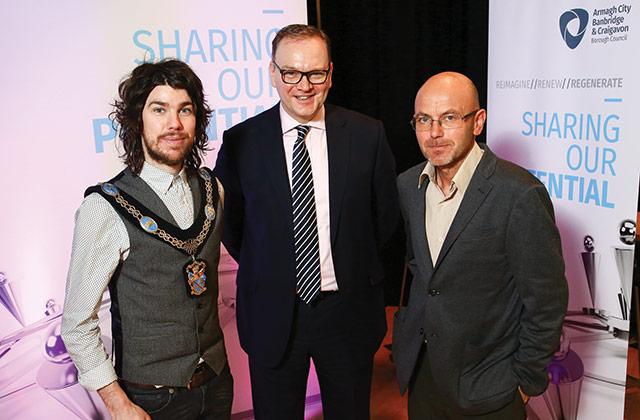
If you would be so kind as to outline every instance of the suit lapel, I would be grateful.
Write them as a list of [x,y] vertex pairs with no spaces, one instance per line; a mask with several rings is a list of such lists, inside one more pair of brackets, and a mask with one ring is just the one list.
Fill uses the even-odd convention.
[[[260,127],[260,132],[255,134],[260,137],[254,142],[262,147],[262,158],[263,172],[269,178],[272,185],[272,194],[276,202],[281,206],[281,210],[287,214],[292,215],[292,209],[291,193],[282,136],[282,128],[278,103],[266,112],[270,114],[266,116],[264,125]],[[293,228],[292,216],[289,221],[292,230]]]
[[435,265],[435,269],[437,269],[461,233],[478,210],[494,186],[488,179],[496,164],[496,158],[485,145],[485,152],[473,176],[458,210],[450,227]]
[[419,267],[424,271],[426,278],[430,278],[431,274],[433,271],[433,263],[432,263],[426,234],[425,213],[426,188],[429,182],[428,178],[426,178],[419,188],[412,188],[413,193],[412,198],[412,204],[411,208],[414,210],[410,217],[411,219],[410,226],[420,226],[418,232],[419,234],[417,238],[413,238],[418,248],[414,253],[416,259]]
[[338,230],[342,205],[347,182],[351,145],[351,135],[346,126],[347,121],[339,111],[333,107],[325,104],[325,117],[328,157],[329,183],[331,243],[334,244]]

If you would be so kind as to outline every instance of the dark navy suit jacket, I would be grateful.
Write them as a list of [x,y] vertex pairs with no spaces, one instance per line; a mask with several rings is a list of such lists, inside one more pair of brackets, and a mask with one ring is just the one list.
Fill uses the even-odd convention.
[[559,232],[555,224],[552,203],[544,186],[525,169],[497,157],[483,144],[484,154],[474,174],[446,237],[436,263],[432,263],[425,230],[425,194],[428,178],[418,187],[419,176],[426,164],[422,163],[398,176],[398,186],[408,239],[407,261],[413,276],[408,306],[398,311],[394,319],[393,350],[401,393],[407,389],[423,344],[426,348],[427,360],[442,394],[452,406],[467,414],[480,414],[498,409],[510,402],[519,385],[525,394],[533,396],[544,392],[548,383],[546,366],[557,347],[568,297]]
[[[222,241],[239,266],[237,277],[237,323],[241,345],[253,360],[267,366],[277,366],[285,353],[292,325],[296,295],[296,285],[291,193],[285,158],[279,109],[278,105],[225,131],[214,172],[225,188],[225,222]],[[358,113],[334,106],[325,105],[325,118],[328,147],[331,246],[336,277],[340,293],[349,307],[346,320],[352,332],[348,347],[356,353],[371,356],[379,346],[386,331],[382,280],[384,276],[378,253],[395,229],[399,216],[394,160],[388,145],[382,123]]]

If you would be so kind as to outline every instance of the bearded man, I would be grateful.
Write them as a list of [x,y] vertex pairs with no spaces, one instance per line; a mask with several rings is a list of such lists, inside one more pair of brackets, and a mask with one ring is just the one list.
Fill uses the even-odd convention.
[[[62,324],[62,337],[79,374],[79,382],[89,390],[97,390],[113,419],[229,419],[233,394],[233,380],[228,366],[222,331],[219,324],[217,267],[219,261],[223,195],[222,187],[206,168],[199,168],[208,141],[206,130],[211,112],[204,98],[202,83],[188,65],[178,60],[164,60],[157,63],[142,63],[119,85],[119,96],[111,116],[118,125],[126,168],[112,180],[88,189],[77,214]],[[114,367],[100,338],[97,311],[107,285],[110,291],[115,363]]]

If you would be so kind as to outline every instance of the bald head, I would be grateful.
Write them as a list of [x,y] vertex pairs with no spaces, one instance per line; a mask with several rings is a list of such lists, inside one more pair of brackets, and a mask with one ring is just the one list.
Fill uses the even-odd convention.
[[480,108],[477,89],[471,80],[462,74],[453,72],[444,72],[429,78],[420,89],[416,96],[415,103],[414,124],[419,121],[421,125],[416,125],[416,136],[423,155],[429,160],[441,177],[441,181],[450,181],[472,149],[475,142],[475,137],[481,133],[486,119],[486,111]]
[[473,82],[467,77],[462,74],[454,72],[444,72],[435,75],[428,79],[419,90],[416,96],[416,113],[418,113],[418,103],[426,100],[430,101],[437,100],[443,101],[445,99],[454,101],[470,111],[479,108],[479,98],[477,89]]

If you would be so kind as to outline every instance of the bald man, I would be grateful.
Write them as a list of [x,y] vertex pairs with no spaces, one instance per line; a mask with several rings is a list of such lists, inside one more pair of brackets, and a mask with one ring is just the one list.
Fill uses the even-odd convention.
[[398,186],[407,235],[407,263],[414,276],[408,306],[399,310],[395,317],[393,336],[393,351],[401,393],[409,389],[408,405],[409,419],[526,419],[525,404],[529,397],[544,392],[548,384],[546,367],[558,344],[568,297],[559,233],[555,224],[553,207],[545,187],[525,169],[499,158],[485,145],[480,145],[475,140],[484,128],[487,112],[479,106],[477,89],[467,77],[458,73],[446,72],[431,77],[420,89],[415,100],[415,113],[411,121],[421,150],[427,160],[399,175]]

